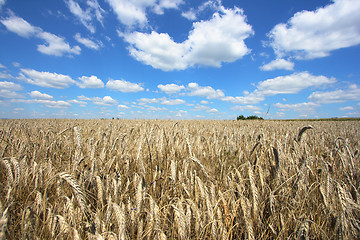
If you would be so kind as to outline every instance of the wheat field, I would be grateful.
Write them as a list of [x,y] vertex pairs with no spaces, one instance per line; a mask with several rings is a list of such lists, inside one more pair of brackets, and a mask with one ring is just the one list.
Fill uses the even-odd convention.
[[321,239],[360,239],[360,159],[359,155],[360,121],[337,122],[333,121],[302,122],[292,121],[223,121],[201,120],[178,121],[164,120],[58,120],[36,119],[30,120],[0,120],[0,239]]

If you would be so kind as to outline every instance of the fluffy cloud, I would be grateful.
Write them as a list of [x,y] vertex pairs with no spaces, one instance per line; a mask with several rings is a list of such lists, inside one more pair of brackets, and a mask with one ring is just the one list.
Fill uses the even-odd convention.
[[17,91],[22,90],[22,86],[13,82],[4,81],[0,81],[0,89],[3,89],[13,91]]
[[200,86],[196,83],[189,83],[187,87],[188,92],[189,91],[188,95],[190,96],[194,96],[205,97],[208,99],[219,99],[224,97],[225,96],[223,92],[224,91],[222,91],[218,89],[216,90],[209,86]]
[[128,109],[131,108],[125,105],[118,105],[118,108],[121,109]]
[[278,59],[271,61],[271,62],[260,67],[261,70],[264,71],[270,71],[278,69],[291,70],[293,70],[294,66],[294,63],[286,60],[284,59]]
[[22,37],[28,38],[32,36],[37,32],[39,31],[39,29],[33,26],[23,19],[19,17],[15,16],[11,16],[7,18],[2,20],[1,19],[1,23],[10,31]]
[[246,23],[246,17],[241,9],[235,7],[234,9],[229,9],[221,8],[221,11],[216,12],[210,20],[197,22],[193,23],[193,28],[188,37],[184,42],[180,43],[175,42],[167,33],[158,33],[154,31],[147,33],[134,32],[129,34],[119,33],[130,45],[129,49],[131,56],[147,65],[151,65],[152,67],[166,71],[177,70],[182,70],[196,65],[205,66],[220,67],[223,62],[233,62],[248,54],[250,51],[243,41],[254,33],[250,25]]
[[36,103],[44,105],[47,107],[52,108],[67,108],[71,106],[72,105],[68,102],[63,101],[59,101],[40,99],[27,99],[29,100],[21,99],[14,99],[10,101],[12,102],[16,102],[28,104],[32,104]]
[[238,111],[260,111],[261,109],[260,107],[253,105],[245,105],[241,106],[237,105],[239,106],[235,106],[231,108],[231,110]]
[[250,93],[245,92],[244,96],[236,96],[238,97],[227,96],[220,99],[222,100],[231,102],[237,104],[256,104],[262,101],[264,101],[266,96],[271,96],[279,94],[295,94],[299,92],[304,89],[312,87],[319,87],[323,85],[335,83],[336,79],[332,78],[328,78],[324,76],[315,76],[307,72],[301,72],[285,76],[280,76],[272,79],[268,79],[257,84],[257,89]]
[[269,36],[271,42],[270,44],[273,48],[278,56],[293,55],[298,58],[303,58],[308,59],[328,56],[331,51],[360,44],[360,1],[356,0],[334,0],[334,2],[324,7],[320,8],[315,11],[302,11],[295,14],[286,24],[282,23],[277,25],[270,31]]
[[75,82],[70,76],[61,74],[46,72],[41,72],[31,69],[21,69],[22,74],[21,72],[19,79],[26,81],[27,83],[43,87],[62,89],[66,88],[75,83]]
[[75,40],[89,48],[97,50],[101,47],[98,44],[91,40],[90,39],[81,37],[80,33],[76,33],[78,34],[75,34],[74,39],[75,37]]
[[340,111],[350,111],[354,110],[354,107],[350,106],[346,106],[346,107],[339,108]]
[[21,94],[16,92],[17,91],[22,90],[22,89],[21,85],[12,82],[4,81],[0,81],[0,98],[21,98],[25,97]]
[[314,112],[316,107],[318,107],[321,105],[311,102],[305,102],[305,103],[287,104],[278,103],[274,104],[274,106],[282,111],[290,111],[292,110],[298,112],[303,112],[305,113]]
[[159,102],[163,105],[176,105],[185,104],[185,101],[181,99],[161,99],[161,102]]
[[142,105],[154,103],[158,103],[160,101],[156,98],[151,98],[153,99],[145,98],[141,98],[137,100],[141,106]]
[[360,101],[360,89],[358,85],[354,84],[352,84],[346,89],[341,89],[333,91],[322,92],[318,91],[314,92],[310,95],[308,99],[313,102],[320,103],[337,103],[349,101]]
[[104,106],[116,105],[117,103],[117,101],[109,96],[106,96],[102,98],[96,97],[92,98],[93,103],[97,105],[106,105]]
[[2,7],[4,5],[5,5],[6,0],[0,0],[0,11]]
[[213,108],[208,110],[205,112],[212,113],[218,113],[219,111],[217,109]]
[[80,54],[81,48],[78,46],[71,47],[65,40],[64,38],[58,36],[48,32],[43,31],[41,28],[33,26],[25,20],[19,17],[13,15],[5,19],[1,20],[2,24],[10,31],[15,33],[20,36],[25,38],[34,37],[44,40],[46,44],[41,44],[37,46],[38,51],[44,54],[58,56],[62,56],[66,54],[71,55],[75,54],[76,55]]
[[103,88],[104,86],[104,84],[101,79],[97,78],[97,77],[93,75],[89,77],[83,76],[79,78],[78,79],[82,82],[75,83],[81,88]]
[[172,84],[167,84],[165,85],[159,84],[158,87],[160,90],[168,94],[171,94],[179,92],[184,89],[186,88],[182,85]]
[[195,10],[193,9],[191,9],[185,12],[181,12],[183,13],[181,15],[185,18],[189,20],[193,21],[197,19]]
[[106,87],[112,90],[120,91],[126,93],[133,92],[137,92],[142,91],[145,89],[138,84],[134,83],[133,83],[123,80],[109,80],[106,85]]
[[37,47],[38,51],[44,54],[58,56],[62,56],[65,54],[74,55],[72,54],[79,55],[81,51],[81,48],[78,46],[71,47],[67,42],[65,42],[64,38],[56,36],[56,35],[46,32],[42,31],[37,36],[42,39],[46,42],[46,44],[38,45]]
[[269,79],[258,84],[257,89],[258,94],[263,94],[261,95],[269,96],[279,94],[293,94],[297,93],[306,88],[313,87],[318,87],[322,85],[329,84],[336,82],[336,79],[332,78],[328,78],[324,76],[316,76],[312,75],[307,72],[302,72],[284,76],[280,76],[273,79]]
[[85,10],[82,9],[78,3],[72,0],[67,0],[66,3],[70,11],[75,17],[79,19],[79,20],[91,33],[95,33],[95,29],[94,25],[92,21],[93,16],[96,16],[97,20],[102,24],[104,10],[101,8],[97,0],[88,0],[87,2],[88,8]]
[[177,9],[179,5],[183,3],[183,0],[135,0],[137,1],[129,0],[106,0],[112,8],[116,14],[119,21],[123,24],[129,27],[139,26],[143,27],[147,25],[148,21],[146,14],[146,11],[149,10],[157,14],[163,14],[165,9]]
[[35,99],[48,100],[52,100],[53,98],[53,96],[43,93],[42,93],[38,91],[33,91],[29,93],[30,97],[31,97]]

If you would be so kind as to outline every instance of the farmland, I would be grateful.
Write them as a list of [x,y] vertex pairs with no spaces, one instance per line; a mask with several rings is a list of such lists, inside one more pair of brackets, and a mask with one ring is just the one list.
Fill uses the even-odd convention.
[[223,121],[201,120],[178,121],[164,120],[100,120],[35,119],[31,120],[0,120],[0,239],[288,239],[360,239],[360,233],[360,141],[360,121],[340,121]]

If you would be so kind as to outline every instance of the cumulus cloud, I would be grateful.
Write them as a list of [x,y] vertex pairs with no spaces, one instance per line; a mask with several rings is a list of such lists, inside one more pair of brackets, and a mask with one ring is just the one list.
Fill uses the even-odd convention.
[[30,97],[34,98],[35,99],[48,100],[52,100],[53,98],[54,97],[50,95],[45,93],[42,93],[38,91],[33,91],[29,93]]
[[160,101],[156,98],[151,98],[153,99],[147,98],[141,98],[137,100],[141,106],[142,105],[154,103],[158,103]]
[[97,0],[88,0],[87,3],[88,7],[85,11],[80,7],[79,3],[72,0],[67,0],[66,3],[71,13],[92,33],[95,33],[95,27],[93,23],[93,16],[96,16],[96,19],[102,24],[104,10],[101,8]]
[[0,98],[21,98],[25,97],[21,94],[16,92],[22,90],[22,86],[13,82],[4,81],[0,81]]
[[81,37],[80,33],[76,33],[74,37],[76,41],[77,41],[82,44],[88,48],[95,49],[93,50],[97,50],[101,47],[98,44],[91,40],[90,39]]
[[336,78],[328,78],[324,76],[315,76],[307,72],[302,72],[284,76],[280,76],[272,79],[268,79],[264,81],[258,83],[255,90],[251,93],[245,92],[244,96],[239,96],[235,97],[229,96],[224,97],[220,100],[231,102],[237,104],[256,104],[262,101],[264,101],[266,96],[271,96],[279,94],[294,94],[298,93],[302,90],[313,87],[319,87],[324,85],[331,84],[336,82]]
[[210,20],[197,22],[193,23],[193,28],[184,42],[180,43],[175,42],[167,33],[158,33],[154,31],[147,33],[136,32],[119,34],[126,41],[130,44],[129,48],[130,54],[137,60],[153,67],[164,71],[181,70],[197,65],[202,66],[221,67],[222,63],[227,62],[234,62],[251,52],[245,44],[244,40],[254,33],[251,26],[246,23],[246,17],[241,9],[236,7],[232,9],[227,9],[223,8],[214,14]]
[[2,7],[4,5],[5,5],[6,0],[0,0],[0,11]]
[[219,89],[216,90],[209,86],[200,86],[196,83],[189,83],[187,87],[189,97],[190,96],[194,96],[205,97],[208,99],[219,99],[224,97],[226,95]]
[[98,105],[102,105],[107,106],[116,105],[117,103],[117,101],[109,96],[106,96],[102,98],[98,97],[95,97],[90,100],[92,100],[94,104]]
[[74,55],[72,54],[79,55],[81,51],[81,48],[78,46],[71,47],[67,42],[65,42],[64,38],[54,35],[54,34],[42,31],[43,32],[38,33],[37,37],[43,39],[46,43],[37,46],[38,51],[44,54],[58,56],[62,56],[65,54]]
[[352,84],[346,89],[341,89],[333,91],[328,91],[324,92],[318,91],[312,93],[308,98],[310,101],[318,103],[327,103],[325,104],[332,103],[337,103],[349,101],[360,101],[360,88],[357,84]]
[[354,46],[360,44],[360,1],[356,0],[334,0],[332,4],[319,8],[314,11],[302,11],[295,14],[286,24],[282,23],[275,26],[268,35],[270,39],[270,45],[278,56],[292,55],[300,59],[310,59],[328,56],[331,51],[338,49]]
[[17,91],[22,90],[22,86],[13,82],[4,81],[0,81],[0,89],[4,89],[12,91]]
[[77,78],[82,82],[77,82],[76,84],[81,88],[103,88],[104,86],[104,84],[102,80],[97,77],[93,75],[89,77],[85,76],[81,76],[83,77]]
[[10,31],[22,37],[28,38],[32,36],[39,31],[39,28],[37,28],[33,26],[29,23],[23,19],[19,17],[15,16],[11,16],[9,17],[1,20],[1,23]]
[[264,71],[270,71],[280,69],[289,70],[293,70],[294,66],[294,63],[284,59],[278,59],[271,61],[271,62],[260,67],[261,70]]
[[32,104],[36,103],[44,105],[49,108],[67,108],[71,106],[72,105],[68,102],[62,101],[49,100],[41,99],[14,99],[10,101],[12,102],[16,102],[28,104]]
[[338,109],[341,111],[350,111],[354,110],[354,107],[350,106],[345,106],[347,107],[342,107]]
[[25,20],[16,16],[12,15],[7,18],[2,20],[1,19],[1,23],[10,31],[22,37],[28,38],[31,37],[35,37],[45,41],[45,44],[41,44],[37,46],[38,51],[44,54],[58,56],[62,56],[66,54],[71,55],[75,54],[76,55],[80,54],[81,48],[78,46],[71,47],[65,40],[65,39],[56,35],[42,30],[41,28],[33,26]]
[[292,110],[298,112],[311,113],[315,111],[315,108],[320,106],[319,104],[311,102],[307,102],[303,103],[289,104],[275,103],[274,106],[282,111],[290,111]]
[[125,105],[118,105],[118,108],[121,109],[128,109],[131,108]]
[[66,88],[75,83],[75,82],[70,76],[56,73],[45,72],[41,72],[31,69],[21,69],[22,74],[21,72],[19,79],[26,81],[27,83],[43,87],[62,89]]
[[307,72],[301,72],[285,76],[281,76],[261,82],[257,85],[257,91],[263,95],[269,96],[279,94],[294,94],[299,92],[304,89],[311,87],[318,87],[322,85],[335,83],[337,79],[333,78],[328,78],[324,76],[320,75],[321,76],[315,76]]
[[253,105],[241,105],[243,106],[238,105],[238,106],[231,107],[231,110],[238,111],[251,111],[255,112],[256,111],[260,111],[261,109],[260,107]]
[[166,99],[164,98],[163,100],[162,98],[160,103],[163,105],[176,105],[185,104],[185,101],[181,99]]
[[134,83],[133,83],[123,80],[109,80],[106,85],[106,87],[112,90],[124,92],[124,93],[135,92],[143,91],[145,89],[138,84]]
[[185,18],[189,20],[193,21],[197,19],[196,12],[192,7],[191,9],[185,12],[181,12],[183,13],[181,15]]
[[217,109],[213,108],[206,111],[209,113],[218,113],[219,111]]
[[158,87],[160,90],[168,94],[171,94],[179,92],[184,89],[186,88],[182,85],[172,84],[167,84],[165,85],[159,84]]
[[163,14],[165,9],[178,9],[179,5],[183,3],[183,0],[148,0],[144,1],[140,0],[141,1],[125,0],[106,0],[112,8],[120,22],[128,27],[133,27],[138,26],[143,27],[147,25],[148,21],[146,11],[149,10],[157,14]]

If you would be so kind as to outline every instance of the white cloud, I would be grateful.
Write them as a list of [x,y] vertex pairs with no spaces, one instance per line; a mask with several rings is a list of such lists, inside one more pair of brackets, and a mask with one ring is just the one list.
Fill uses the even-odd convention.
[[213,108],[209,110],[206,111],[209,113],[218,113],[219,111],[217,109]]
[[66,42],[65,42],[64,38],[59,37],[53,34],[46,32],[42,31],[44,32],[40,32],[37,36],[42,39],[45,40],[46,44],[40,45],[37,46],[38,51],[39,51],[44,54],[58,56],[62,56],[65,54],[70,54],[70,55],[74,54],[79,55],[82,49],[78,46],[70,47],[70,45]]
[[202,105],[197,105],[191,110],[194,111],[201,111],[210,110],[210,107]]
[[181,99],[161,99],[161,102],[159,102],[163,105],[176,105],[185,104],[185,101]]
[[101,79],[97,78],[97,77],[93,75],[89,77],[83,76],[79,78],[78,79],[82,82],[75,83],[81,88],[103,88],[104,86],[104,84]]
[[21,94],[14,91],[13,91],[6,89],[0,89],[0,98],[21,98],[25,97]]
[[87,102],[83,101],[79,101],[75,99],[72,100],[70,100],[66,102],[78,104],[81,106],[86,106],[87,104]]
[[153,99],[145,98],[141,98],[137,100],[141,106],[142,105],[154,103],[158,103],[160,101],[156,98],[151,98]]
[[54,88],[61,89],[66,88],[75,83],[75,82],[70,76],[61,74],[46,72],[41,72],[31,69],[21,69],[21,74],[19,78],[20,79],[26,81],[27,83],[43,87]]
[[232,107],[231,106],[231,110],[238,111],[251,111],[255,112],[256,111],[260,111],[261,109],[260,107],[253,105],[248,105],[238,106],[240,105]]
[[307,72],[302,72],[284,76],[280,76],[272,79],[268,79],[257,84],[257,89],[250,93],[248,92],[244,92],[244,96],[236,96],[238,97],[227,96],[220,99],[222,100],[231,102],[237,104],[256,104],[262,101],[264,101],[266,96],[270,96],[280,94],[295,94],[299,92],[304,89],[312,87],[319,87],[323,85],[335,83],[336,79],[332,78],[328,78],[324,76],[315,76]]
[[21,98],[25,97],[21,94],[16,92],[17,91],[22,90],[22,86],[18,84],[12,82],[4,81],[0,81],[0,98]]
[[43,93],[42,93],[38,91],[33,91],[29,93],[30,97],[31,97],[35,99],[48,100],[52,100],[53,98],[53,96]]
[[11,16],[7,18],[2,20],[1,19],[1,23],[10,31],[22,37],[28,38],[32,36],[39,31],[39,29],[33,26],[25,20],[19,17],[15,16]]
[[360,101],[360,89],[358,85],[354,84],[352,84],[346,89],[341,89],[333,91],[322,92],[318,91],[312,93],[308,98],[310,101],[320,103],[337,103],[349,101]]
[[75,34],[74,39],[75,37],[75,40],[89,48],[97,50],[101,47],[98,44],[91,40],[90,39],[81,37],[80,33],[76,33],[78,34]]
[[210,20],[197,22],[193,23],[193,28],[188,37],[184,42],[180,43],[175,42],[167,33],[158,33],[154,31],[147,33],[134,32],[129,34],[119,33],[130,45],[129,49],[131,56],[145,64],[164,71],[181,70],[197,65],[204,66],[221,67],[222,63],[227,62],[233,62],[248,54],[250,51],[243,41],[254,33],[251,26],[246,23],[246,17],[241,9],[235,7],[234,9],[229,9],[221,8],[221,11],[216,12]]
[[118,108],[121,109],[128,109],[131,108],[125,105],[118,105]]
[[202,104],[208,104],[209,102],[210,101],[202,100],[199,102]]
[[75,17],[79,19],[79,20],[91,33],[95,33],[95,27],[93,23],[92,24],[93,18],[93,16],[96,16],[96,19],[102,24],[104,10],[101,8],[97,0],[88,0],[87,2],[88,8],[85,10],[82,9],[78,3],[72,0],[67,0],[66,3],[70,11]]
[[194,96],[205,97],[208,99],[219,99],[224,97],[225,96],[223,92],[224,91],[222,91],[218,89],[216,90],[209,86],[204,86],[206,87],[200,86],[196,83],[189,83],[187,87],[188,92],[189,91],[188,95],[190,96]]
[[4,65],[0,64],[0,70],[2,68],[6,69],[6,67]]
[[235,96],[237,97],[229,96],[224,97],[220,100],[231,102],[235,104],[255,104],[260,102],[266,99],[265,98],[263,95],[259,94],[255,93],[251,93],[244,96]]
[[17,34],[22,37],[28,38],[31,37],[35,37],[43,40],[47,43],[41,44],[37,46],[38,51],[44,54],[58,56],[62,56],[65,54],[73,55],[74,54],[79,55],[82,49],[78,46],[71,47],[65,40],[65,39],[54,34],[47,32],[43,31],[41,28],[33,26],[25,20],[19,17],[15,16],[11,16],[6,19],[2,20],[1,21],[9,31],[13,32]]
[[2,7],[4,5],[5,5],[6,0],[0,0],[0,11]]
[[192,8],[191,9],[185,12],[181,12],[183,13],[181,15],[185,18],[189,20],[193,21],[197,19],[195,10]]
[[303,103],[289,104],[275,103],[274,106],[282,111],[289,111],[294,110],[292,111],[300,112],[311,113],[315,111],[315,108],[320,106],[319,104],[311,102],[307,102]]
[[350,111],[354,110],[354,107],[350,106],[345,106],[347,107],[342,107],[338,109],[341,111]]
[[92,100],[94,104],[99,105],[106,105],[104,106],[116,105],[117,103],[117,101],[109,96],[106,96],[102,98],[96,97],[92,98],[91,100]]
[[22,86],[13,82],[4,81],[0,81],[0,89],[8,90],[13,91],[17,91],[22,90]]
[[284,59],[278,59],[271,61],[271,62],[260,67],[261,70],[264,71],[270,71],[278,69],[291,70],[293,70],[294,66],[294,63],[286,60]]
[[11,102],[16,102],[28,104],[32,104],[37,103],[45,105],[46,107],[53,108],[67,108],[71,106],[71,105],[69,102],[61,101],[48,100],[40,99],[27,99],[29,100],[21,99],[12,99]]
[[177,9],[179,5],[183,3],[183,0],[134,0],[106,0],[112,8],[116,15],[119,21],[123,24],[129,27],[133,27],[137,26],[144,27],[148,24],[148,20],[146,15],[146,11],[149,10],[157,14],[163,14],[165,9]]
[[354,46],[360,44],[360,1],[356,0],[334,0],[333,3],[321,8],[319,8],[315,11],[305,11],[297,12],[286,24],[282,23],[277,25],[270,31],[269,36],[271,42],[270,44],[273,48],[278,56],[293,55],[298,58],[303,58],[308,59],[328,56],[331,51],[338,49]]
[[307,72],[301,72],[285,76],[281,76],[258,83],[257,89],[258,93],[268,96],[279,94],[293,94],[297,93],[306,88],[313,87],[318,87],[322,85],[334,83],[336,82],[336,78],[328,78],[324,76],[320,75],[321,76],[316,76],[312,75]]
[[182,85],[172,84],[167,84],[165,85],[159,84],[158,87],[160,90],[168,94],[176,93],[181,91],[182,90],[186,88]]
[[142,91],[145,89],[138,84],[134,83],[133,83],[123,80],[109,80],[106,85],[107,88],[118,91],[125,92],[123,93],[136,92]]

